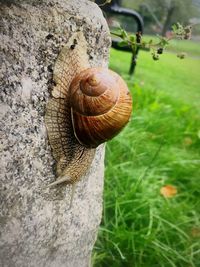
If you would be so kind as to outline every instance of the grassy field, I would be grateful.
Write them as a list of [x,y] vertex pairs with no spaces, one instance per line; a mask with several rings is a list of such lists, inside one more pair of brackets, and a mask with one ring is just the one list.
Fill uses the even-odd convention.
[[[200,267],[200,107],[200,60],[189,57],[183,60],[178,59],[175,54],[165,53],[159,61],[153,61],[149,52],[140,52],[134,77],[130,78],[127,74],[130,62],[130,54],[122,52],[111,50],[110,68],[122,75],[128,84],[133,96],[133,114],[130,123],[118,136],[107,144],[105,165],[106,163],[104,198],[104,208],[102,222],[93,255],[93,266],[100,267]],[[176,188],[177,192],[170,198],[163,196],[159,191],[168,184]]]

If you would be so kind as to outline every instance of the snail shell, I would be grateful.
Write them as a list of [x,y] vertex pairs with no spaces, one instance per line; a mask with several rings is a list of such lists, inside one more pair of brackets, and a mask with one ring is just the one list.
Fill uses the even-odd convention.
[[120,132],[129,120],[132,109],[132,99],[126,84],[118,74],[110,70],[103,68],[89,68],[79,73],[72,81],[69,92],[70,96],[71,114],[74,133],[79,143],[87,147],[93,148],[98,146],[98,145],[111,139]]

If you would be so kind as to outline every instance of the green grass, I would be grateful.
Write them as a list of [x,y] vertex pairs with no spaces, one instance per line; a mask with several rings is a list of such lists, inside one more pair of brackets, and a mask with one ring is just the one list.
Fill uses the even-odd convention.
[[[196,267],[200,266],[200,108],[200,60],[189,58],[182,60],[178,59],[174,54],[164,54],[159,62],[152,60],[149,52],[140,52],[135,75],[132,80],[127,74],[130,62],[130,55],[127,53],[111,50],[110,67],[124,77],[128,84],[133,96],[133,114],[130,123],[118,136],[107,144],[105,165],[106,163],[104,198],[104,209],[102,222],[93,254],[93,267]],[[160,193],[160,188],[170,183],[177,188],[178,192],[176,196],[166,199]]]
[[200,43],[198,42],[191,42],[187,40],[177,41],[178,40],[173,40],[168,47],[168,48],[170,51],[179,52],[184,52],[188,53],[188,56],[198,57],[199,60],[200,58],[200,47],[199,49]]

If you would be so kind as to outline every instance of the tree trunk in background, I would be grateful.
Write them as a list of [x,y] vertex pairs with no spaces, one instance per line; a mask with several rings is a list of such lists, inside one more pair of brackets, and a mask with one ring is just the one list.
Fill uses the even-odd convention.
[[71,210],[68,209],[71,195],[71,187],[64,185],[51,189],[45,189],[46,185],[55,180],[55,163],[48,141],[44,121],[45,107],[50,94],[48,89],[51,85],[52,77],[52,71],[55,61],[62,46],[67,43],[73,32],[82,31],[88,43],[88,52],[92,66],[107,66],[108,52],[110,41],[107,25],[98,6],[91,2],[84,0],[44,0],[14,1],[2,1],[0,6],[2,31],[1,40],[1,57],[2,67],[1,76],[2,84],[0,94],[1,101],[0,108],[1,124],[0,128],[1,144],[1,149],[0,220],[1,233],[0,240],[0,266],[19,267],[35,266],[42,267],[80,267],[89,266],[91,253],[97,234],[98,227],[101,219],[104,163],[104,146],[99,147],[89,172],[77,185]]
[[176,6],[172,5],[174,6],[171,6],[168,10],[167,16],[163,26],[162,32],[162,36],[166,36],[166,33],[169,29],[171,25],[172,20],[171,22],[171,20],[174,13],[176,9]]

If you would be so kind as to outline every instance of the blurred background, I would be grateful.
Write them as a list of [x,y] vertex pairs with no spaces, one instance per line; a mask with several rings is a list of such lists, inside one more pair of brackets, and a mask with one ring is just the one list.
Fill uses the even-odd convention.
[[[109,5],[114,5],[116,4],[122,7],[137,11],[143,19],[145,25],[144,34],[153,34],[158,33],[164,36],[167,32],[171,30],[171,25],[178,22],[182,24],[200,24],[200,0],[144,0],[146,1],[138,0],[117,0],[107,1],[110,3],[103,4],[106,2],[103,0],[98,0],[96,1],[103,10],[109,7]],[[123,16],[115,16],[115,20],[119,21],[123,26],[126,30],[132,32],[135,26],[130,19]],[[193,37],[196,38],[200,33],[200,27],[194,27],[193,33]],[[106,16],[109,17],[108,13]]]
[[136,10],[142,16],[145,25],[144,30],[144,34],[153,34],[157,33],[166,36],[171,29],[172,24],[179,22],[184,25],[193,24],[199,24],[198,27],[193,28],[193,39],[199,39],[200,31],[200,0],[144,0],[146,1],[138,0],[131,1],[129,0],[120,0],[118,1],[121,6]]
[[[146,40],[152,39],[156,42],[157,34],[170,37],[173,24],[178,22],[184,25],[192,25],[192,35],[190,40],[172,40],[157,61],[153,60],[151,51],[139,50],[136,66],[133,75],[129,75],[130,64],[132,57],[131,52],[111,48],[109,67],[120,74],[127,82],[133,98],[133,112],[130,122],[120,134],[106,145],[104,201],[104,207],[101,226],[93,255],[93,266],[98,267],[196,267],[200,267],[200,23],[200,0],[150,0],[140,1],[122,0],[117,2],[118,6],[136,11],[144,19],[144,33],[142,38]],[[103,11],[111,30],[119,24],[129,33],[135,34],[138,29],[136,24],[129,16],[110,14]],[[184,59],[177,57],[181,52],[186,55]]]

